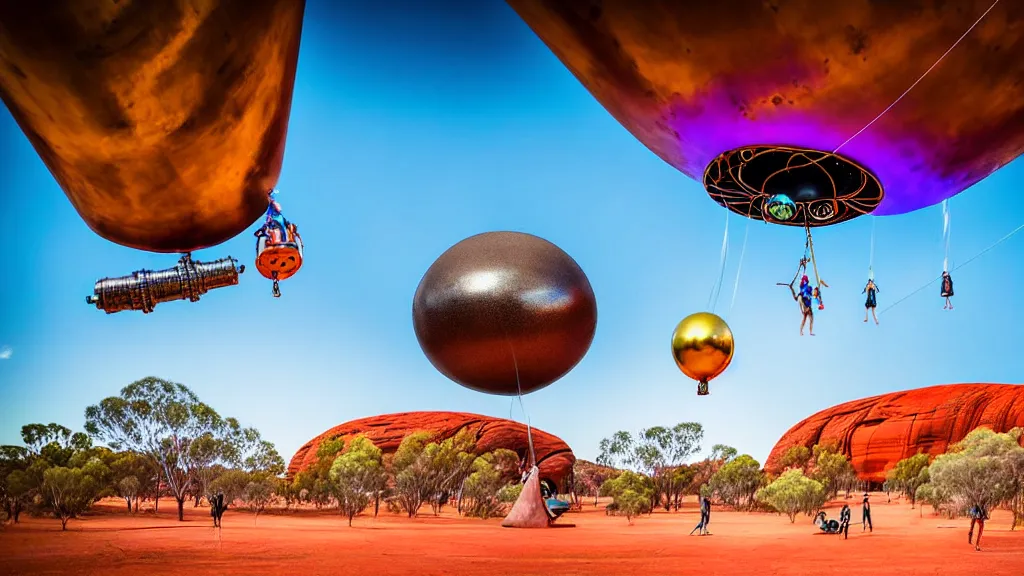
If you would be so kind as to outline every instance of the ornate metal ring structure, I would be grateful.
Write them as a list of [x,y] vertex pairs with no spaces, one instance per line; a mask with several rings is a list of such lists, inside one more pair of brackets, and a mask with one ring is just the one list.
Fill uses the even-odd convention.
[[[833,153],[785,146],[750,146],[723,152],[706,167],[703,182],[708,193],[717,203],[738,214],[750,218],[783,225],[817,227],[840,223],[872,212],[882,201],[884,194],[880,181],[869,171],[852,160]],[[766,208],[767,201],[775,195],[786,195],[796,206],[796,214],[785,222],[774,218]]]

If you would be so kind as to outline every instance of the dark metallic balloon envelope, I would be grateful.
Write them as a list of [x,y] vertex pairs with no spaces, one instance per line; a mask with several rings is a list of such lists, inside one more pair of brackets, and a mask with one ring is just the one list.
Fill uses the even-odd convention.
[[597,313],[596,299],[588,279],[577,263],[556,245],[538,237],[518,232],[489,232],[465,239],[445,251],[427,270],[416,291],[413,304],[413,323],[417,338],[427,358],[444,375],[463,386],[485,393],[504,395],[526,394],[549,385],[569,372],[586,355],[596,331]]

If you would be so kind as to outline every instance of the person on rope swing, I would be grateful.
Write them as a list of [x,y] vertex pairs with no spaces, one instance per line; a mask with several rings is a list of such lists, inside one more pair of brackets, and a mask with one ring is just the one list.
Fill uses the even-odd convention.
[[844,504],[840,513],[840,528],[839,533],[842,533],[844,535],[844,539],[848,539],[848,534],[849,526],[851,519],[851,510],[848,504]]
[[972,543],[974,528],[977,523],[978,529],[978,533],[977,540],[973,542],[975,545],[975,550],[980,552],[980,543],[984,527],[984,523],[989,517],[986,508],[981,505],[975,505],[970,509],[969,514],[971,518],[971,522],[968,537],[968,542]]
[[953,306],[950,299],[954,295],[952,279],[948,271],[943,271],[940,291],[940,295],[945,299],[944,309],[952,310]]
[[801,279],[799,291],[795,296],[799,304],[802,315],[802,319],[800,327],[800,336],[804,335],[804,326],[809,323],[809,333],[812,337],[815,335],[813,331],[814,316],[812,304],[812,300],[814,292],[809,283],[809,279],[807,275],[803,275]]
[[862,507],[862,532],[865,528],[872,532],[873,532],[873,528],[871,516],[871,509],[869,499],[869,495],[866,491],[863,496]]
[[864,323],[868,322],[868,317],[869,311],[877,326],[879,323],[875,311],[877,304],[877,300],[876,296],[879,291],[878,287],[874,283],[873,279],[869,279],[862,293],[867,295],[865,305],[866,309]]

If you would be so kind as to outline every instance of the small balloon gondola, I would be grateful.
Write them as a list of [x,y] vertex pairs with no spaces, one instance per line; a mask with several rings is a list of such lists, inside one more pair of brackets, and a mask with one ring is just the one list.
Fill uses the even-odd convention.
[[269,203],[264,224],[255,233],[257,240],[255,264],[261,275],[273,281],[273,297],[281,297],[279,282],[288,279],[298,272],[303,262],[303,244],[296,225],[290,222],[283,216],[280,205],[276,199],[278,191],[272,190],[268,196]]

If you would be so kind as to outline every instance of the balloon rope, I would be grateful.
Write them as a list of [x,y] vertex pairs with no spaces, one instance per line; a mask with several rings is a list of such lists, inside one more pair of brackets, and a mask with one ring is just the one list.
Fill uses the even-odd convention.
[[813,245],[813,241],[809,225],[805,224],[805,228],[807,239],[807,247],[815,276],[816,281],[816,285],[821,286],[828,287],[828,284],[823,282],[820,278],[817,268]]
[[873,269],[875,246],[876,220],[877,218],[871,215],[871,232],[870,241],[869,264],[869,279],[874,280]]
[[749,229],[749,224],[750,220],[748,218],[745,228],[743,241],[734,283],[734,287],[728,315],[731,318],[737,295],[740,280],[740,276],[744,259]]
[[[980,252],[961,264],[955,267],[953,271],[959,270],[978,258],[990,251],[1022,230],[1024,230],[1024,224],[1022,224]],[[923,285],[906,296],[898,300],[886,308],[879,312],[879,316],[904,301],[908,299],[942,278],[941,275]]]
[[517,391],[521,409],[527,421],[527,428],[528,442],[530,454],[530,468],[536,466],[536,462],[530,419],[523,402],[517,359],[515,353],[514,348],[510,341],[509,344],[511,350],[515,368],[517,385]]
[[729,212],[726,210],[726,223],[723,238],[720,260],[720,270],[718,278],[712,287],[707,306],[708,310],[713,313],[717,306],[718,298],[720,294],[721,288],[723,282],[727,258],[729,226]]
[[943,223],[943,236],[944,250],[943,271],[949,271],[949,254],[950,242],[951,220],[951,216],[948,204],[948,199],[942,201]]
[[944,53],[905,91],[891,104],[861,129],[833,150],[833,154],[858,136],[883,116],[897,104],[933,70],[987,15],[998,4],[1000,0],[995,0],[991,5],[963,34],[948,50]]

